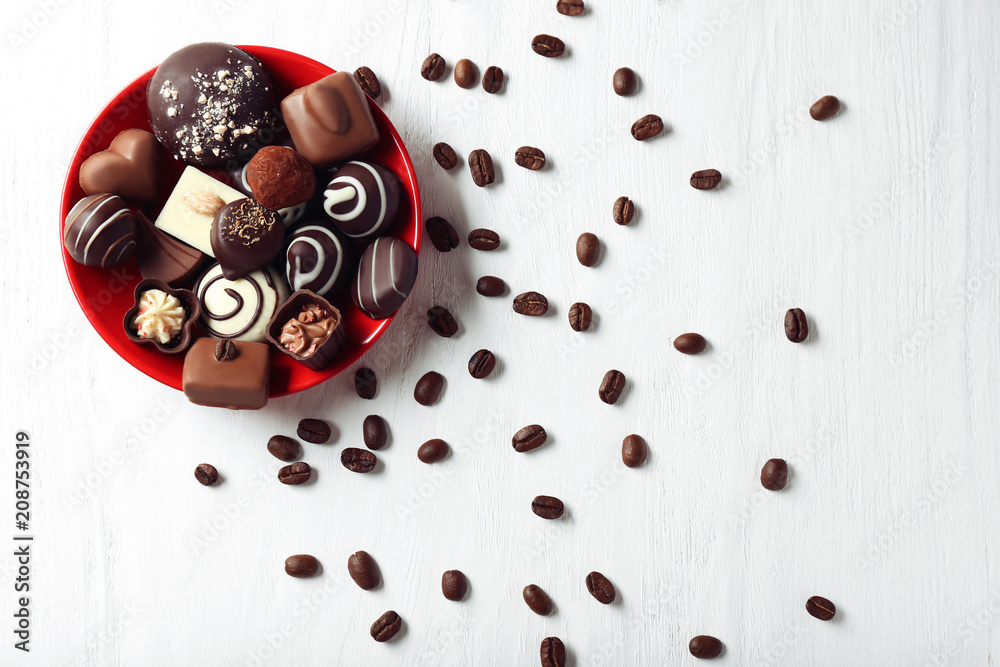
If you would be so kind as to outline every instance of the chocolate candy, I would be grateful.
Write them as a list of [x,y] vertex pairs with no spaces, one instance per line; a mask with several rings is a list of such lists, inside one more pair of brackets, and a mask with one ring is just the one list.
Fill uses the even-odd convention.
[[173,289],[161,280],[144,279],[138,283],[134,291],[134,305],[124,316],[123,325],[127,337],[133,342],[139,344],[152,344],[161,352],[168,354],[176,354],[185,351],[190,345],[193,338],[193,326],[202,312],[200,302],[194,293],[185,289]]
[[64,229],[64,245],[75,261],[84,265],[111,268],[123,264],[132,254],[136,245],[136,219],[119,196],[111,194],[100,194],[85,197],[74,206],[66,217]]
[[313,195],[315,188],[315,173],[310,163],[293,149],[282,146],[270,146],[261,149],[249,162],[244,173],[256,200],[263,206],[273,211],[306,203]]
[[277,311],[268,324],[267,339],[282,351],[309,368],[319,371],[327,367],[337,356],[347,338],[340,311],[321,296],[307,290],[301,290],[294,293]]
[[185,357],[182,378],[183,392],[192,403],[200,405],[233,409],[258,409],[267,404],[270,372],[270,347],[266,344],[251,342],[218,341],[208,338],[201,338],[195,341]]
[[[242,166],[238,166],[228,171],[231,186],[248,197],[253,197],[253,193],[248,180],[248,175],[249,163]],[[287,228],[293,226],[303,218],[309,205],[309,201],[276,210]]]
[[81,187],[87,195],[111,193],[143,203],[153,203],[157,199],[160,173],[161,148],[155,137],[149,132],[138,129],[128,129],[118,134],[107,149],[94,154],[87,158],[80,167],[79,179]]
[[191,285],[204,269],[210,261],[209,257],[200,251],[179,241],[156,227],[141,210],[136,216],[137,222],[138,241],[136,255],[140,272],[143,278],[160,280],[172,287],[185,287]]
[[288,298],[288,288],[275,270],[270,267],[253,272],[240,279],[233,281],[225,279],[220,264],[214,264],[199,281],[194,291],[202,303],[201,324],[211,336],[236,340],[263,342],[268,323],[278,307]]
[[418,256],[405,242],[393,237],[379,238],[367,248],[363,254],[352,290],[353,301],[363,313],[373,319],[384,319],[392,315],[403,303],[412,289],[416,279],[418,270]]
[[214,254],[221,265],[226,279],[235,280],[270,263],[281,252],[284,241],[284,227],[277,213],[264,207],[254,200],[243,198],[225,205],[216,212],[211,229],[211,243]]
[[215,213],[224,205],[240,199],[243,195],[238,191],[192,167],[186,167],[163,207],[155,223],[156,227],[207,255],[215,257],[211,239],[211,229]]
[[286,277],[293,290],[309,290],[324,297],[345,284],[349,272],[346,267],[348,263],[344,247],[337,233],[321,225],[307,225],[296,230],[292,236],[286,251]]
[[337,72],[293,92],[282,101],[281,108],[284,119],[296,148],[302,155],[316,166],[322,167],[346,160],[374,146],[378,141],[380,136],[370,109],[368,99],[349,72]]
[[275,86],[259,60],[241,49],[223,43],[198,43],[186,47],[169,56],[156,70],[147,87],[147,105],[150,122],[153,132],[166,149],[179,159],[193,165],[212,168],[222,167],[231,161],[246,162],[260,147],[269,143],[277,120]]
[[324,191],[323,209],[337,227],[349,237],[356,238],[385,234],[395,221],[399,209],[401,188],[399,178],[392,172],[379,165],[353,160],[339,169]]

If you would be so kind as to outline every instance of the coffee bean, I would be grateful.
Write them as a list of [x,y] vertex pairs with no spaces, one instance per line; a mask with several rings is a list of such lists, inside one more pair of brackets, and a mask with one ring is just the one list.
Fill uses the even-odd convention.
[[615,404],[620,397],[626,385],[626,378],[624,374],[616,370],[609,370],[605,375],[599,387],[599,395],[601,400],[610,405]]
[[215,344],[214,354],[216,361],[231,361],[239,355],[239,351],[234,342],[228,339],[222,339]]
[[491,66],[486,69],[482,82],[482,87],[487,93],[494,94],[498,93],[503,86],[504,76],[504,71],[499,67],[495,66]]
[[465,59],[461,59],[456,64],[454,70],[454,80],[458,86],[465,89],[469,89],[475,86],[478,81],[478,72],[476,66],[471,60]]
[[722,175],[717,169],[708,169],[694,172],[690,178],[690,185],[694,188],[700,190],[710,190],[715,188],[722,182]]
[[840,110],[840,102],[838,98],[832,95],[828,95],[821,98],[811,106],[809,112],[811,117],[817,121],[823,121],[828,119],[835,115]]
[[836,615],[836,608],[834,604],[825,598],[818,596],[812,596],[807,600],[806,605],[807,612],[814,617],[823,621],[829,621]]
[[370,633],[373,639],[378,642],[384,642],[390,640],[400,631],[402,619],[395,611],[390,610],[386,612],[374,622],[370,629]]
[[546,297],[538,292],[530,291],[516,296],[513,301],[513,309],[516,313],[528,316],[540,316],[545,314],[548,309],[548,303]]
[[443,76],[446,64],[445,60],[438,53],[431,53],[422,63],[420,72],[422,77],[430,81],[437,81]]
[[538,516],[544,519],[554,520],[560,518],[564,512],[564,504],[560,499],[549,496],[536,496],[531,503],[531,510]]
[[773,491],[779,491],[784,489],[787,483],[788,473],[788,467],[786,461],[782,459],[771,459],[766,462],[761,471],[760,478],[762,486],[767,489]]
[[546,442],[547,436],[545,429],[541,425],[534,424],[524,427],[516,432],[512,439],[513,448],[518,452],[522,453],[536,449]]
[[495,179],[495,172],[491,156],[485,149],[476,149],[469,154],[469,165],[473,181],[477,186],[482,187],[493,183]]
[[298,437],[302,440],[314,444],[322,444],[327,442],[331,436],[332,430],[330,426],[325,422],[318,419],[307,418],[301,420],[298,425],[297,432]]
[[582,302],[578,302],[571,305],[568,316],[571,328],[575,331],[580,332],[586,331],[590,328],[592,321],[592,308],[587,304]]
[[357,370],[354,380],[355,389],[358,396],[363,399],[373,399],[377,391],[377,377],[374,371],[369,368],[363,367]]
[[470,359],[468,363],[468,369],[471,376],[477,379],[483,379],[489,376],[494,369],[496,362],[496,357],[490,350],[482,349],[476,352]]
[[587,232],[580,235],[576,243],[576,254],[579,261],[583,266],[592,267],[597,263],[600,253],[600,242],[597,236],[592,233]]
[[365,94],[374,100],[380,96],[382,92],[381,85],[375,73],[368,66],[363,66],[354,71],[353,76]]
[[461,601],[466,596],[468,588],[468,584],[466,576],[460,571],[456,570],[450,570],[443,573],[442,578],[442,591],[445,598],[451,601]]
[[784,323],[785,334],[789,341],[796,343],[802,343],[807,339],[809,331],[808,324],[805,314],[800,308],[792,308],[786,312]]
[[455,167],[458,163],[458,158],[456,153],[450,145],[444,142],[439,142],[433,146],[433,154],[434,158],[443,169],[449,170]]
[[676,350],[684,354],[693,355],[699,354],[705,350],[707,346],[707,342],[705,338],[699,334],[695,333],[686,333],[676,337],[673,344]]
[[447,252],[459,246],[459,237],[453,225],[442,217],[434,216],[426,220],[425,224],[425,228],[429,238],[436,249],[441,252]]
[[541,667],[566,667],[566,650],[562,641],[556,637],[548,637],[542,640],[540,651],[541,651]]
[[544,590],[535,584],[530,584],[523,589],[523,598],[528,607],[536,614],[544,616],[550,614],[554,607],[552,600]]
[[502,296],[506,291],[506,285],[502,279],[494,276],[483,276],[477,281],[476,290],[481,296],[493,297]]
[[642,465],[647,457],[647,445],[644,439],[638,435],[632,434],[624,437],[622,448],[622,459],[624,464],[630,468],[636,468]]
[[308,463],[298,462],[287,466],[282,467],[278,472],[278,478],[281,483],[288,485],[300,485],[308,482],[311,476],[311,469]]
[[641,141],[647,140],[658,135],[663,131],[664,127],[662,119],[658,116],[654,114],[649,114],[641,118],[634,123],[631,128],[631,133],[634,139]]
[[315,576],[318,572],[320,567],[320,563],[314,556],[306,554],[301,554],[288,557],[285,561],[285,572],[290,576],[298,578],[307,578]]
[[689,650],[692,656],[701,659],[713,659],[717,657],[722,653],[723,645],[721,641],[715,637],[704,635],[700,635],[691,639],[689,643]]
[[350,447],[343,450],[340,457],[343,466],[352,472],[359,473],[369,473],[375,468],[377,461],[376,455],[369,451],[363,449]]
[[616,592],[612,583],[602,574],[595,571],[587,575],[586,582],[587,589],[594,598],[601,603],[606,605],[612,603],[616,597]]
[[422,376],[416,384],[414,392],[414,397],[417,402],[422,405],[427,406],[433,405],[439,398],[444,387],[445,381],[444,377],[437,372],[431,371]]
[[634,214],[634,204],[627,196],[620,196],[615,202],[613,208],[613,220],[619,225],[627,225],[632,221]]
[[439,462],[448,456],[450,452],[450,447],[444,440],[435,438],[427,441],[418,448],[417,455],[418,459],[422,462],[428,464]]
[[267,444],[267,449],[272,455],[281,460],[287,462],[291,462],[301,457],[302,453],[301,445],[295,440],[289,437],[281,435],[275,435],[270,438]]
[[355,583],[363,590],[371,590],[377,587],[380,582],[380,571],[375,561],[371,555],[364,551],[359,551],[349,556],[347,565],[349,574]]
[[363,439],[366,446],[372,450],[379,450],[383,448],[387,441],[387,426],[385,420],[381,417],[377,415],[368,415],[363,422]]
[[635,91],[637,83],[636,75],[633,70],[627,67],[622,67],[615,71],[613,78],[613,88],[615,93],[620,96],[627,96],[632,95]]
[[546,160],[544,152],[537,148],[529,146],[522,146],[515,151],[515,163],[519,166],[529,170],[540,170],[545,166]]
[[565,44],[561,39],[547,34],[539,34],[532,39],[531,46],[534,52],[545,57],[559,57],[565,52]]
[[210,486],[215,484],[218,480],[219,475],[217,469],[210,464],[204,463],[197,466],[194,472],[196,478],[199,483],[205,486]]
[[584,10],[584,4],[583,0],[557,0],[557,11],[561,14],[568,16],[579,16]]
[[427,311],[428,322],[431,329],[441,337],[449,338],[455,335],[458,330],[458,325],[453,316],[447,309],[441,306],[434,306]]
[[492,251],[497,249],[500,244],[500,237],[496,232],[489,229],[480,228],[472,230],[468,237],[468,242],[471,247],[477,250],[486,251]]

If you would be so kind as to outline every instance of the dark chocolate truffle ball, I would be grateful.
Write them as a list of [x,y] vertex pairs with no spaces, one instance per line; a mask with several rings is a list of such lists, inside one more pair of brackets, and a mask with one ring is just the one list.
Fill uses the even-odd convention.
[[133,254],[136,244],[137,225],[133,214],[120,197],[110,194],[99,194],[86,197],[79,201],[67,215],[64,228],[64,245],[75,261],[85,265],[109,268],[121,265]]

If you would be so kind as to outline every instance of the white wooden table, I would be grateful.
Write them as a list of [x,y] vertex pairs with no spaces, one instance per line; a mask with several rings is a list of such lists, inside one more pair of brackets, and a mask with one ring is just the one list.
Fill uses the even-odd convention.
[[[701,633],[724,641],[723,665],[987,665],[1000,649],[1000,492],[998,359],[1000,123],[1000,5],[988,0],[795,3],[769,0],[588,0],[589,14],[573,19],[556,14],[554,0],[176,1],[155,9],[133,1],[21,0],[0,5],[3,34],[0,176],[3,322],[3,454],[0,458],[0,612],[13,628],[13,437],[18,428],[30,432],[33,456],[32,653],[24,656],[4,629],[0,665],[534,665],[542,637],[561,636],[576,666],[695,664],[686,643]],[[67,287],[56,238],[58,196],[70,153],[92,117],[125,83],[186,43],[208,40],[270,45],[301,52],[343,70],[370,65],[388,90],[383,105],[415,157],[426,214],[450,218],[463,235],[478,225],[499,230],[505,246],[497,253],[423,251],[419,285],[386,337],[361,361],[379,373],[380,393],[371,403],[356,398],[347,375],[249,415],[202,409],[123,363],[91,330]],[[279,485],[265,442],[308,416],[325,417],[340,433],[332,445],[305,447],[319,480],[301,489]],[[419,63],[430,52],[502,67],[509,80],[497,97],[419,78]],[[393,434],[380,475],[353,475],[339,465],[339,450],[360,443],[362,419],[372,412],[387,418]],[[431,145],[444,139],[462,154],[486,147],[499,166],[498,184],[480,191],[464,168],[445,173],[431,160]],[[538,319],[514,315],[509,300],[480,298],[472,287],[481,274],[501,275],[516,293],[534,288],[548,295],[554,314]],[[363,592],[346,576],[346,557],[360,548],[375,556],[385,581],[377,591]],[[434,368],[448,376],[441,404],[423,409],[410,397],[416,378]],[[770,457],[786,457],[794,471],[789,489],[775,495],[760,488],[759,467]],[[427,328],[423,312],[436,303],[449,307],[461,323],[460,336],[441,340]],[[282,572],[283,559],[294,553],[314,553],[325,567],[317,580],[292,580]],[[530,422],[545,425],[551,442],[528,456],[512,451],[510,435]],[[814,334],[804,346],[784,340],[782,314],[793,305],[805,309]],[[370,640],[369,625],[389,608],[406,619],[402,636],[385,646]],[[626,373],[630,388],[617,407],[600,403],[596,386],[610,367]],[[648,439],[652,455],[640,470],[623,468],[620,441],[632,431]],[[619,591],[618,603],[602,607],[587,594],[583,578],[593,569],[606,573]],[[632,141],[630,123],[648,112],[662,115],[671,131],[651,143]],[[588,270],[574,259],[574,239],[588,230],[605,244],[601,264]],[[440,574],[454,567],[469,575],[470,597],[454,604],[440,594]],[[487,382],[470,379],[465,362],[481,346],[499,355],[498,371]],[[569,518],[545,523],[528,510],[537,493],[564,498]],[[450,441],[456,454],[430,468],[416,460],[416,447],[433,436]],[[528,583],[542,585],[558,606],[552,617],[536,617],[520,599]],[[552,168],[531,173],[513,165],[513,150],[526,143],[546,150]],[[530,38],[544,31],[565,39],[569,55],[548,61],[530,51]],[[623,64],[638,71],[642,89],[631,99],[613,95],[610,75]],[[808,119],[807,106],[827,92],[845,101],[841,114],[825,124]],[[565,316],[577,299],[595,307],[597,329],[574,335]],[[680,356],[669,343],[685,331],[702,332],[712,345],[701,357]],[[724,189],[700,193],[687,185],[689,173],[709,166],[726,174]],[[804,602],[816,593],[837,603],[837,620],[824,624],[805,614]],[[629,228],[613,224],[610,205],[622,193],[634,198],[640,215]],[[191,470],[207,460],[225,476],[216,489],[196,485]]]

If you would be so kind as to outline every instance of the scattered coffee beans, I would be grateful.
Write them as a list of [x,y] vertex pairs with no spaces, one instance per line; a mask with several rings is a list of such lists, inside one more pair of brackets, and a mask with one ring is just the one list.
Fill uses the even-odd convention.
[[357,394],[360,398],[369,400],[375,397],[377,390],[377,378],[375,372],[369,368],[363,367],[358,369],[355,375],[354,380],[355,389]]
[[196,478],[199,483],[205,486],[210,486],[215,484],[218,480],[219,475],[217,469],[210,464],[204,463],[197,466],[194,472]]
[[539,34],[532,39],[531,46],[534,52],[545,57],[557,57],[562,55],[565,50],[565,44],[561,39],[547,34]]
[[308,463],[298,462],[283,467],[279,470],[277,475],[280,482],[287,485],[300,485],[308,482],[311,476],[311,469]]
[[368,415],[363,422],[363,439],[366,446],[372,450],[379,450],[383,448],[387,442],[388,430],[385,420],[381,417],[377,415]]
[[430,464],[438,462],[447,457],[450,451],[450,447],[444,440],[435,438],[427,441],[418,448],[417,455],[418,459],[423,463]]
[[268,451],[274,456],[280,460],[287,462],[291,462],[301,457],[302,453],[301,445],[295,440],[289,437],[281,435],[275,435],[268,440],[267,447]]
[[476,352],[470,359],[468,365],[469,372],[472,377],[478,379],[483,379],[489,376],[495,368],[496,360],[495,356],[490,350],[482,349]]
[[493,251],[500,247],[500,237],[495,231],[483,228],[473,229],[468,236],[468,242],[471,247],[477,250],[486,251]]
[[571,328],[575,331],[580,332],[586,331],[590,328],[592,321],[592,308],[587,304],[582,302],[578,302],[571,305],[568,316]]
[[450,570],[443,573],[442,578],[442,591],[445,598],[451,601],[461,601],[466,596],[468,589],[468,582],[466,577],[461,571],[455,570]]
[[626,382],[626,378],[624,374],[617,370],[609,370],[605,375],[600,385],[599,390],[600,399],[607,404],[612,405],[616,403],[620,397],[625,387]]
[[399,615],[394,611],[391,610],[386,612],[371,625],[370,633],[373,639],[378,642],[384,642],[393,638],[400,630],[402,621]]
[[529,170],[540,170],[545,166],[546,160],[544,152],[537,148],[529,146],[522,146],[515,151],[515,163],[519,166]]
[[523,589],[523,598],[528,607],[536,614],[544,616],[551,613],[554,606],[552,601],[548,594],[541,588],[534,584],[530,584]]
[[806,605],[807,612],[814,617],[823,621],[829,621],[836,615],[836,608],[834,604],[825,598],[818,596],[812,596],[807,600]]
[[715,188],[722,182],[722,175],[718,170],[712,169],[708,169],[695,172],[690,176],[690,185],[694,188],[700,190],[710,190]]
[[600,242],[597,236],[587,231],[579,236],[576,243],[576,254],[579,262],[584,266],[591,267],[597,263],[600,253]]
[[587,589],[594,598],[601,603],[606,605],[612,603],[616,597],[616,592],[612,583],[602,574],[595,571],[587,575],[586,582]]
[[840,108],[840,102],[838,98],[832,95],[828,95],[821,98],[812,105],[809,111],[810,115],[814,120],[821,121],[827,120],[836,114]]
[[494,66],[490,66],[485,71],[482,82],[482,87],[487,93],[494,94],[498,93],[502,89],[504,78],[504,72],[500,67]]
[[631,128],[631,133],[634,139],[638,141],[643,141],[657,136],[663,131],[664,127],[662,119],[658,116],[654,114],[649,114],[641,118],[634,123]]
[[320,419],[307,418],[301,420],[298,425],[297,432],[298,437],[302,440],[314,444],[322,444],[328,441],[332,432],[330,425]]
[[584,4],[583,0],[557,0],[557,11],[561,14],[568,16],[577,16],[584,12]]
[[469,154],[469,165],[473,181],[478,187],[484,187],[494,182],[495,178],[495,172],[491,156],[485,149],[476,149]]
[[502,279],[494,276],[483,276],[477,281],[476,290],[481,296],[493,297],[502,296],[506,291],[506,285]]
[[674,346],[676,350],[684,354],[693,355],[699,354],[705,350],[707,346],[707,342],[705,338],[699,334],[695,333],[686,333],[677,337],[674,341]]
[[380,571],[375,561],[371,555],[364,551],[359,551],[349,556],[347,565],[349,574],[355,583],[363,590],[371,590],[377,587],[380,581]]
[[788,473],[788,467],[786,461],[782,459],[771,459],[766,462],[761,471],[760,478],[762,486],[766,489],[773,491],[779,491],[784,489],[787,483]]
[[692,656],[701,659],[713,659],[721,655],[723,649],[723,645],[721,641],[715,637],[704,635],[700,635],[691,639],[689,643],[689,650]]
[[461,59],[456,64],[454,70],[454,79],[457,85],[462,88],[467,89],[473,88],[478,81],[478,72],[476,66],[471,60],[465,59]]
[[516,313],[529,316],[542,316],[548,311],[548,303],[545,296],[537,292],[529,291],[516,296],[513,301],[513,309]]
[[365,94],[374,100],[380,96],[382,91],[380,82],[374,72],[368,66],[361,66],[354,72],[353,76]]
[[512,439],[513,448],[518,452],[522,453],[536,449],[546,442],[547,436],[545,429],[541,425],[534,424],[524,427],[516,432]]
[[314,556],[306,554],[300,554],[288,557],[285,561],[285,572],[290,576],[298,578],[307,578],[315,576],[319,572],[320,563]]
[[644,439],[640,435],[631,434],[624,438],[622,446],[622,459],[624,464],[630,468],[636,468],[642,465],[647,457],[647,445]]
[[377,461],[376,455],[369,451],[362,449],[353,447],[344,449],[341,454],[341,461],[343,466],[352,472],[359,473],[369,473],[375,468]]
[[556,637],[548,637],[542,640],[540,649],[541,661],[541,667],[566,667],[566,650],[562,641]]
[[459,246],[459,238],[457,232],[452,224],[442,217],[434,216],[426,220],[425,225],[425,229],[429,238],[436,249],[441,252],[447,252]]
[[445,61],[438,53],[431,53],[422,63],[420,72],[422,77],[430,81],[437,81],[443,76],[446,65]]
[[449,170],[455,167],[458,163],[458,158],[456,153],[450,145],[444,142],[439,142],[433,146],[433,154],[434,158],[443,169]]
[[808,324],[805,314],[800,308],[792,308],[785,314],[784,325],[785,333],[788,340],[794,343],[802,343],[807,339],[809,331]]
[[428,322],[431,329],[441,337],[449,338],[455,335],[458,330],[458,325],[452,314],[445,308],[441,306],[434,306],[427,311]]
[[531,503],[531,510],[538,516],[544,519],[552,520],[560,518],[564,512],[564,504],[560,499],[549,496],[536,496]]
[[444,387],[445,381],[444,377],[440,374],[434,371],[430,371],[422,376],[416,384],[414,392],[414,397],[417,402],[422,405],[427,406],[433,405],[439,398]]
[[615,202],[613,208],[613,218],[616,224],[621,225],[627,225],[632,221],[634,214],[634,204],[627,196],[620,196]]
[[620,96],[627,96],[632,95],[635,91],[637,83],[637,79],[633,70],[627,67],[623,67],[615,71],[613,78],[613,88],[615,93]]

